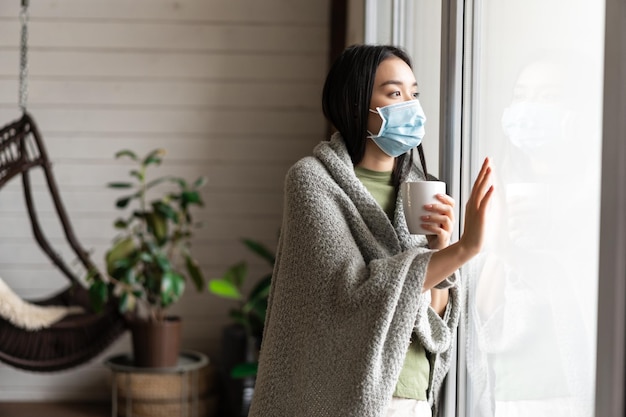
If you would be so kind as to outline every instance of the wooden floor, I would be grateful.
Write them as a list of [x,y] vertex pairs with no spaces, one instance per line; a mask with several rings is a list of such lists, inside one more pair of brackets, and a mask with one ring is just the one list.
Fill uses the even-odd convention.
[[38,402],[24,403],[6,402],[0,404],[0,416],[5,417],[108,417],[112,414],[109,402],[95,403],[74,403],[70,402],[62,403],[48,403]]

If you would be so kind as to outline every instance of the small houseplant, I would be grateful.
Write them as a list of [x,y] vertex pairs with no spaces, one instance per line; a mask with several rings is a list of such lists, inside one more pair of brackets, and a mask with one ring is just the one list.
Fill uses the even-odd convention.
[[[235,301],[237,305],[230,310],[230,316],[234,323],[225,328],[223,334],[222,349],[223,353],[221,375],[223,381],[221,385],[226,391],[222,397],[226,402],[222,405],[228,415],[232,417],[246,416],[248,412],[254,390],[254,386],[258,365],[258,356],[264,327],[272,276],[272,272],[262,276],[246,295],[244,289],[248,272],[248,265],[244,260],[231,266],[220,278],[211,279],[208,284],[208,289],[212,294]],[[266,261],[273,270],[275,262],[275,256],[265,245],[250,239],[241,240],[247,248]]]
[[[202,273],[191,251],[191,238],[194,225],[191,210],[192,206],[203,206],[199,190],[206,182],[202,176],[192,183],[178,177],[164,176],[148,180],[148,168],[161,164],[165,153],[164,149],[155,149],[142,158],[128,149],[116,153],[115,158],[129,158],[137,164],[137,168],[129,171],[131,182],[109,182],[108,187],[127,191],[115,203],[116,207],[123,211],[123,215],[114,221],[114,227],[120,232],[105,255],[106,274],[91,270],[88,276],[90,296],[96,309],[101,308],[113,298],[119,303],[119,311],[128,317],[133,338],[134,363],[139,366],[173,366],[177,362],[180,343],[180,319],[166,315],[165,310],[181,298],[184,292],[187,281],[191,281],[200,292],[205,285]],[[153,336],[165,338],[161,341],[149,339]],[[171,341],[174,346],[168,347]]]

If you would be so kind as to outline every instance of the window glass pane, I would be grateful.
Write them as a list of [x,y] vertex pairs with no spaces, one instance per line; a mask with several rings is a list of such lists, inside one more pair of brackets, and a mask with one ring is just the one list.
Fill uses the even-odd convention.
[[392,44],[393,23],[392,19],[393,13],[393,0],[366,0],[366,12],[368,15],[365,20],[370,23],[370,27],[366,28],[365,38],[368,43],[385,44]]
[[394,25],[399,25],[401,20],[404,24],[405,33],[400,34],[401,41],[398,45],[407,51],[413,62],[413,68],[419,88],[420,95],[419,99],[427,118],[425,135],[423,145],[427,166],[429,172],[437,177],[439,170],[439,111],[441,44],[441,10],[442,6],[440,1],[421,1],[399,2],[399,9],[395,11],[396,17],[394,21],[394,0],[367,0],[366,5],[366,19],[369,23],[365,37],[367,42],[379,44],[393,44]]
[[408,9],[413,15],[411,19],[407,21],[407,28],[410,28],[410,38],[405,46],[413,60],[413,68],[419,88],[420,95],[419,99],[427,118],[425,127],[426,133],[423,142],[424,151],[429,172],[438,176],[439,166],[439,112],[441,45],[441,1],[417,1],[412,6],[412,10]]
[[476,126],[472,158],[474,173],[486,155],[495,163],[496,193],[489,219],[490,231],[487,247],[468,270],[468,412],[470,416],[593,416],[599,219],[602,78],[604,19],[604,2],[597,0],[483,0],[478,11],[476,33],[477,104],[472,114]]

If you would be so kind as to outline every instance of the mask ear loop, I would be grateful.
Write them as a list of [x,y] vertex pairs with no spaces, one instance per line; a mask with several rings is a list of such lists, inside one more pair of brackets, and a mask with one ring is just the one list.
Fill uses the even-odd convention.
[[423,148],[421,143],[417,146],[419,157],[424,175],[426,180],[429,180],[429,176],[427,171],[425,158]]

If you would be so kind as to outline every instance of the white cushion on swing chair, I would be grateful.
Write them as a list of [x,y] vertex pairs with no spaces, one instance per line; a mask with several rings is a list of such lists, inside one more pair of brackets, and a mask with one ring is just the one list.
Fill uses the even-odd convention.
[[83,308],[74,306],[70,307],[62,306],[42,306],[27,302],[22,299],[10,289],[4,281],[0,278],[0,316],[16,326],[28,330],[37,330],[48,327],[70,314],[74,314],[83,312]]

